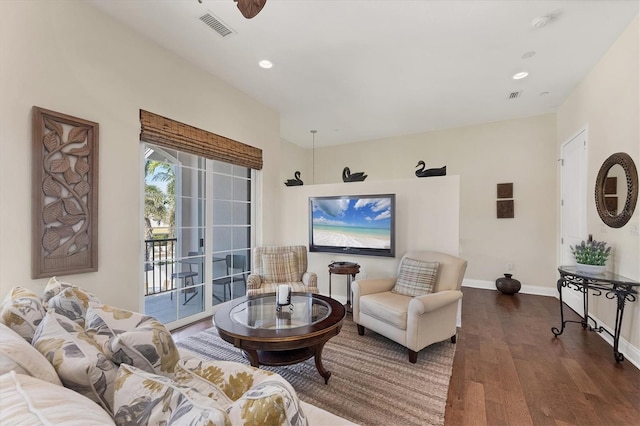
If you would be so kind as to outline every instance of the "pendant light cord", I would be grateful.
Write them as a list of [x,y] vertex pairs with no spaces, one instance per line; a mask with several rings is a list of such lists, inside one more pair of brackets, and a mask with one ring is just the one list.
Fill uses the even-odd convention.
[[317,132],[317,130],[311,130],[312,136],[312,183],[315,184],[315,135]]

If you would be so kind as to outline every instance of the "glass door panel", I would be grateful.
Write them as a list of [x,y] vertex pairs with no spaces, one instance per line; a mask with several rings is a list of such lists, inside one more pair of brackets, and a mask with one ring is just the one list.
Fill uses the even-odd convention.
[[145,313],[154,316],[170,327],[176,327],[212,313],[214,306],[246,294],[246,279],[251,269],[253,172],[249,169],[218,161],[208,160],[198,156],[145,143]]

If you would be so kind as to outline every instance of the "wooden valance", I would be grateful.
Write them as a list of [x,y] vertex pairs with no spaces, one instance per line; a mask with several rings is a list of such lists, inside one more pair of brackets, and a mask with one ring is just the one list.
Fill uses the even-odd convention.
[[228,163],[261,171],[263,164],[261,149],[182,123],[144,110],[140,110],[140,117],[141,127],[140,140],[161,146]]

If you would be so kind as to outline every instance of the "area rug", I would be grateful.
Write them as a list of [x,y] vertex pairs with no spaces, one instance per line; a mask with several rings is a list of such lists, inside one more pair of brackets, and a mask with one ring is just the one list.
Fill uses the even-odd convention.
[[[297,365],[278,367],[260,367],[280,374],[291,383],[302,400],[361,425],[443,425],[446,401],[455,350],[455,345],[447,341],[431,345],[419,352],[416,365],[409,362],[406,348],[369,330],[362,336],[358,335],[355,323],[347,317],[339,335],[328,341],[324,348],[322,357],[324,368],[332,373],[327,386],[317,371],[313,358]],[[182,351],[187,350],[198,356],[215,360],[229,360],[249,364],[239,350],[221,339],[214,327],[177,342]]]

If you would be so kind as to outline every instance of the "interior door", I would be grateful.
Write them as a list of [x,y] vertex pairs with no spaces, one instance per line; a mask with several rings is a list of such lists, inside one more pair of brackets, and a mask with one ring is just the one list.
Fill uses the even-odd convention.
[[[580,133],[563,144],[561,148],[561,238],[560,264],[565,265],[575,264],[575,260],[569,248],[587,238],[587,216],[586,212],[587,200],[587,132],[584,128]],[[575,310],[582,311],[581,298],[572,292],[567,292],[562,295],[566,303]]]

